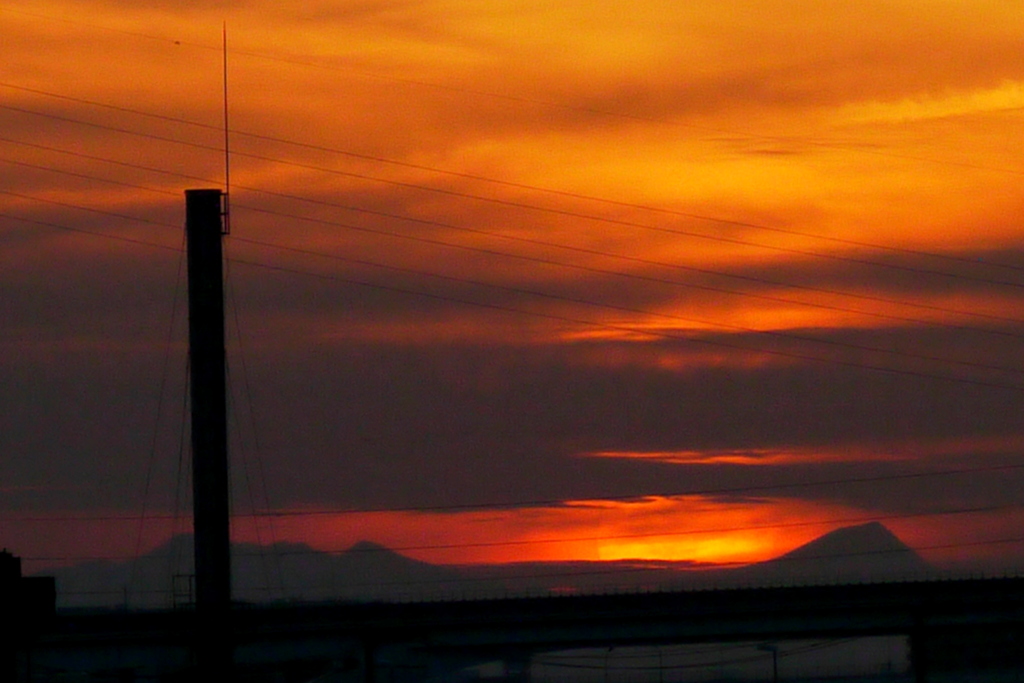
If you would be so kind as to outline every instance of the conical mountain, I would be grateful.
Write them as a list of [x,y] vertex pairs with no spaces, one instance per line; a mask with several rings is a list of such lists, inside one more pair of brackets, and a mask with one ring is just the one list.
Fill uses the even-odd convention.
[[933,571],[932,567],[881,523],[871,522],[865,524],[837,529],[770,561],[746,569],[748,573],[772,582],[806,582],[821,583],[879,581],[920,578]]

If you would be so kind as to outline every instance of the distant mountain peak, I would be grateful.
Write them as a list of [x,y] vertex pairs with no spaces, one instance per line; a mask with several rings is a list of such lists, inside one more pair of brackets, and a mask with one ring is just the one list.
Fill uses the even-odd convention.
[[367,540],[362,540],[357,542],[344,551],[344,554],[353,553],[365,553],[369,552],[399,554],[383,545]]
[[906,553],[917,557],[916,553],[880,522],[874,521],[859,525],[838,528],[776,559],[823,557],[834,558],[893,553]]
[[932,567],[884,525],[877,521],[853,526],[841,527],[787,553],[760,565],[771,577],[789,576],[801,578],[814,576],[827,580],[879,580],[920,576],[932,572]]

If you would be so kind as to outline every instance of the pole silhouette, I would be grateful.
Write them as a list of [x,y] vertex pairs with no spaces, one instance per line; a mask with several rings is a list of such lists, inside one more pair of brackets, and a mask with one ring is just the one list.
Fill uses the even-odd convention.
[[223,232],[222,193],[219,189],[186,190],[186,232],[188,271],[190,363],[195,574],[195,661],[204,675],[225,673],[231,667],[232,653],[230,611],[231,607],[226,395],[222,236]]

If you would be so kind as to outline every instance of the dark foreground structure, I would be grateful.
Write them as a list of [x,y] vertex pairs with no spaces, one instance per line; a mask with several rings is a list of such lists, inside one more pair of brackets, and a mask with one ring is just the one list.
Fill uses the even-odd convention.
[[[456,673],[475,663],[503,660],[504,680],[528,680],[531,656],[571,648],[793,640],[813,638],[901,635],[909,638],[915,681],[1024,681],[1024,579],[969,580],[534,598],[432,603],[359,603],[281,606],[235,606],[232,611],[233,665],[229,681],[396,681],[467,680]],[[100,612],[59,615],[48,633],[25,647],[20,660],[32,663],[31,677],[23,668],[21,680],[160,681],[197,680],[192,642],[196,616],[192,610],[142,613]]]
[[56,599],[55,582],[52,577],[22,577],[20,559],[4,549],[0,554],[0,614],[3,624],[0,639],[0,681],[10,681],[25,680],[31,673],[27,654],[41,635],[55,628],[55,611]]

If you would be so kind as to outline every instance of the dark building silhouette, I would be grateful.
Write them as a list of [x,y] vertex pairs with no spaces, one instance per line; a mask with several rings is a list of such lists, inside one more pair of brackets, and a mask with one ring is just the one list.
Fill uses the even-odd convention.
[[21,559],[5,549],[0,552],[0,609],[2,613],[4,638],[0,643],[0,681],[28,681],[31,675],[31,646],[38,637],[54,623],[56,599],[55,581],[53,577],[22,577]]

